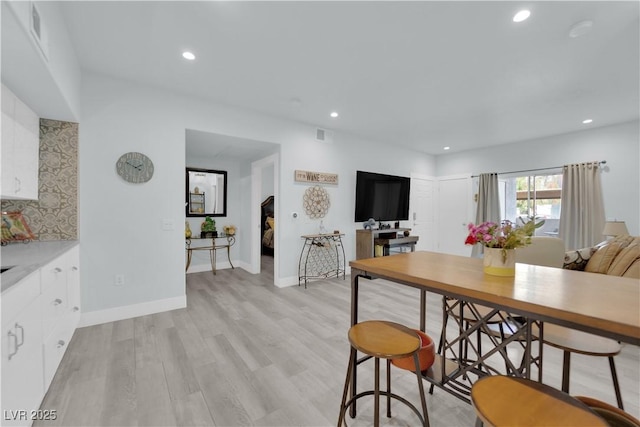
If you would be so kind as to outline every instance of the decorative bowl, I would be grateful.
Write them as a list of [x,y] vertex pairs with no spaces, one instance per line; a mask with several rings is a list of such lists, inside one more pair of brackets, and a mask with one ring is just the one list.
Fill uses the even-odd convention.
[[[420,370],[424,371],[428,369],[433,365],[435,358],[435,344],[432,338],[420,330],[414,330],[419,335],[421,342],[421,347],[418,353],[418,357],[420,365]],[[392,359],[391,363],[399,368],[411,371],[415,371],[415,366],[413,356],[396,359]]]

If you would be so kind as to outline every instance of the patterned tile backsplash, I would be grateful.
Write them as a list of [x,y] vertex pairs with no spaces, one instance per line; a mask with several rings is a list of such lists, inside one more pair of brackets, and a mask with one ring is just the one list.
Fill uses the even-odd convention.
[[35,201],[1,200],[1,211],[21,211],[33,233],[42,241],[49,240],[76,240],[78,235],[78,124],[45,119],[40,119],[39,181],[39,200]]

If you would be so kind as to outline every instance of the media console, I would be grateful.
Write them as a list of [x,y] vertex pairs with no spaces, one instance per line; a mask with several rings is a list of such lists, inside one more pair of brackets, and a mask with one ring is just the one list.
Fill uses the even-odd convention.
[[360,229],[356,230],[356,259],[360,259],[371,258],[377,256],[386,256],[396,252],[400,253],[409,251],[414,252],[416,243],[419,239],[419,236],[404,236],[404,231],[410,231],[410,228],[395,228],[393,229]]

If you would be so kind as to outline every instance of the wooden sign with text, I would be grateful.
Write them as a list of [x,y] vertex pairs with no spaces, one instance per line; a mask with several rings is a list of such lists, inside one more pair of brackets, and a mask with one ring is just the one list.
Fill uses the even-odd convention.
[[324,183],[325,184],[338,184],[338,174],[325,173],[309,171],[295,170],[295,181],[298,182]]

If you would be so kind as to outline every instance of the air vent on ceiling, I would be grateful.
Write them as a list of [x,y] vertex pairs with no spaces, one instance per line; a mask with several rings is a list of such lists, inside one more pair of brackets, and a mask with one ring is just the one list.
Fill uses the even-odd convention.
[[35,42],[35,43],[43,55],[44,59],[48,61],[48,55],[49,51],[47,34],[46,33],[40,12],[34,1],[32,2],[30,4],[30,30]]
[[318,128],[316,128],[316,133],[315,137],[316,141],[324,143],[329,144],[333,143],[333,132],[329,130]]

